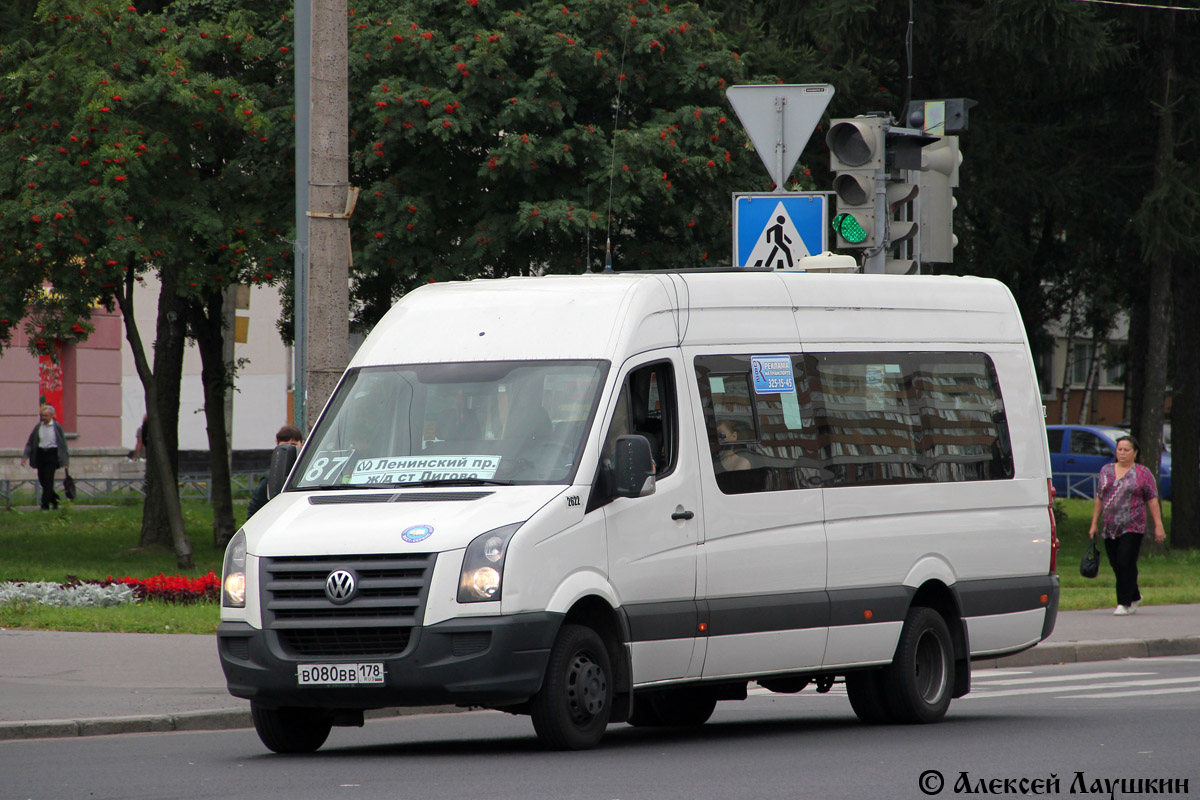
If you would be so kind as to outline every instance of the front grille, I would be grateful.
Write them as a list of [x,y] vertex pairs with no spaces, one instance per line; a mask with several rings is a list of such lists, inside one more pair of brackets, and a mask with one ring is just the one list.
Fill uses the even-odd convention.
[[[412,630],[421,618],[436,554],[371,556],[313,556],[264,558],[261,562],[264,626],[276,632],[281,644],[290,655],[302,657],[343,657],[400,655],[408,645]],[[357,587],[351,601],[336,605],[324,594],[327,575],[338,569],[348,570],[355,576]]]

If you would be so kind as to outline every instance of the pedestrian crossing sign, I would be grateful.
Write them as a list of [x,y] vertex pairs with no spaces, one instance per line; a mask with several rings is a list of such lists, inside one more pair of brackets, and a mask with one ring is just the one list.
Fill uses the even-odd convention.
[[735,266],[777,269],[796,269],[800,258],[825,252],[827,248],[826,220],[829,203],[828,193],[819,192],[743,193],[734,195],[733,221],[734,233],[733,262]]

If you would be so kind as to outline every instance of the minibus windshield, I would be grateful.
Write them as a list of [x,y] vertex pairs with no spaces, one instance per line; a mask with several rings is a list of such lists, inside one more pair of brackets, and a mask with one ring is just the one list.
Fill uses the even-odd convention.
[[550,483],[568,483],[573,478],[609,364],[598,361],[521,361],[394,365],[354,369],[345,376],[292,475],[291,489]]

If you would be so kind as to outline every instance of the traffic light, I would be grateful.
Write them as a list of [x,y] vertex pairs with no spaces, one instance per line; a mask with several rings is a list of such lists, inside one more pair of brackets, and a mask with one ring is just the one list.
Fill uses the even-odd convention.
[[918,252],[918,258],[923,263],[951,263],[957,239],[953,232],[953,211],[957,204],[952,192],[959,185],[959,169],[962,159],[957,136],[942,136],[922,149],[922,166],[918,176],[919,191],[918,200],[920,234]]
[[835,246],[840,249],[875,248],[879,242],[876,215],[878,184],[884,177],[887,120],[882,117],[859,117],[851,119],[833,119],[825,139],[830,150],[830,170],[835,173],[833,188],[837,198],[837,213],[832,221],[836,237]]
[[890,174],[890,179],[886,189],[888,216],[888,253],[884,261],[884,272],[888,274],[907,274],[914,271],[914,259],[913,250],[918,232],[923,230],[923,226],[919,225],[914,212],[914,202],[919,196],[920,190],[918,185],[914,180],[914,173],[909,170],[896,170]]

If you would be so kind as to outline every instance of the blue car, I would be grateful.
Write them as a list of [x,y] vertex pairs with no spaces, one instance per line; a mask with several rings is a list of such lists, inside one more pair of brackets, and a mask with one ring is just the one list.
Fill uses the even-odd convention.
[[[1105,426],[1049,425],[1047,430],[1054,488],[1059,498],[1093,498],[1096,477],[1103,466],[1114,461],[1116,439],[1129,433],[1123,429]],[[1160,498],[1165,501],[1171,500],[1171,454],[1164,449],[1160,464],[1159,480]]]

